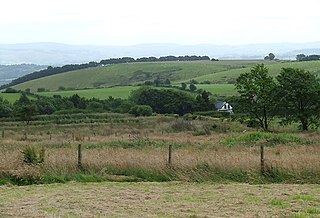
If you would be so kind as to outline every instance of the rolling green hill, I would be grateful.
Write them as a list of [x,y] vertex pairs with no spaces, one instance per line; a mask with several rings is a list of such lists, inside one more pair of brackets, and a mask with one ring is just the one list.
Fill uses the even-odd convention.
[[91,68],[64,73],[26,82],[12,87],[19,90],[23,90],[30,88],[33,93],[39,88],[44,88],[53,91],[58,90],[59,86],[76,89],[103,87],[124,86],[133,85],[140,82],[148,81],[148,80],[152,81],[159,77],[164,80],[168,78],[173,82],[178,82],[191,79],[195,77],[213,74],[226,71],[233,69],[245,68],[261,62],[255,60],[251,61],[219,61],[215,62],[211,61],[181,62],[140,63],[120,64],[101,67]]
[[[84,97],[90,99],[90,98],[105,99],[111,96],[115,98],[127,98],[132,90],[139,88],[139,86],[125,86],[121,87],[105,88],[97,89],[75,90],[66,91],[44,92],[37,93],[40,95],[47,96],[60,95],[63,97],[71,96],[75,94],[77,94],[82,97]],[[198,84],[196,88],[201,89],[211,92],[212,94],[221,95],[231,95],[236,94],[236,92],[233,84]]]
[[[235,82],[237,78],[242,73],[250,71],[250,67],[248,68],[232,69],[230,70],[217,72],[215,73],[204,75],[192,78],[200,82],[205,81],[209,81],[213,83],[235,83]],[[269,71],[270,75],[275,76],[281,72],[281,68],[285,68],[290,67],[295,68],[299,68],[303,69],[316,73],[320,75],[320,61],[312,61],[308,62],[288,62],[284,63],[270,62],[265,62],[265,64],[269,69]]]
[[[18,90],[23,90],[30,88],[32,92],[36,92],[38,88],[44,88],[52,92],[41,92],[37,93],[41,95],[51,96],[57,94],[63,96],[70,96],[74,94],[78,94],[83,97],[104,99],[110,96],[122,98],[127,98],[131,90],[139,86],[131,86],[148,81],[152,81],[158,78],[162,80],[169,79],[175,85],[180,86],[181,82],[187,82],[194,79],[200,82],[205,81],[209,81],[213,84],[197,84],[197,88],[206,90],[218,95],[229,95],[236,94],[233,84],[238,76],[244,72],[248,72],[252,66],[258,63],[265,63],[269,69],[271,75],[275,76],[280,72],[282,67],[289,67],[300,68],[320,74],[320,61],[300,62],[264,62],[255,60],[249,61],[245,61],[241,60],[237,61],[219,61],[215,62],[211,61],[181,62],[136,63],[111,65],[102,67],[90,68],[82,70],[73,71],[56,75],[50,76],[20,84],[13,87]],[[11,102],[16,99],[18,95],[12,95],[6,96],[1,94],[4,98],[8,98]],[[66,91],[57,91],[60,86],[78,90]]]

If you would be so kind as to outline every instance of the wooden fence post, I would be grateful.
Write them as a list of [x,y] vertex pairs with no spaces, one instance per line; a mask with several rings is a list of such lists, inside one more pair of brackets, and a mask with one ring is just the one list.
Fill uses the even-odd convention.
[[5,134],[5,132],[3,128],[2,130],[2,138],[4,138]]
[[260,146],[260,167],[261,175],[265,175],[265,166],[263,165],[265,165],[264,161],[265,163],[264,156],[264,146],[262,143]]
[[168,163],[169,168],[172,168],[172,146],[170,143],[169,148]]
[[82,170],[82,151],[81,144],[79,144],[78,147],[78,168]]

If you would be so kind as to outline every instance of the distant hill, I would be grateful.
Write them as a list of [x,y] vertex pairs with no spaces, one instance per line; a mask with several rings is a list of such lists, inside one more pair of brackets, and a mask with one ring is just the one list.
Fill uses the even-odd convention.
[[235,60],[236,59],[263,59],[264,56],[271,52],[275,54],[277,58],[284,59],[289,59],[293,60],[298,53],[303,53],[310,54],[320,50],[320,42],[315,42],[311,43],[285,43],[236,45],[215,45],[211,44],[189,45],[167,44],[145,44],[129,46],[104,46],[82,45],[71,45],[55,43],[40,43],[18,44],[0,44],[0,64],[15,64],[28,63],[42,65],[48,65],[59,66],[67,64],[79,64],[91,61],[98,61],[103,59],[129,56],[134,58],[154,56],[156,57],[172,55],[178,56],[183,55],[207,55],[214,58]]
[[282,67],[288,67],[301,68],[316,73],[320,75],[320,61],[296,62],[289,62],[263,61],[255,60],[247,61],[243,60],[233,61],[225,60],[227,61],[205,61],[183,62],[173,62],[135,63],[119,64],[89,68],[68,72],[33,80],[13,86],[14,89],[23,90],[30,88],[34,93],[39,88],[43,88],[51,91],[55,91],[62,87],[65,89],[77,89],[96,88],[122,86],[128,86],[140,84],[149,81],[153,81],[156,79],[164,80],[169,79],[171,83],[176,84],[180,86],[181,82],[188,82],[193,79],[199,82],[210,82],[214,87],[214,84],[233,84],[238,76],[244,72],[248,72],[252,66],[258,63],[264,63],[270,70],[270,74],[275,76],[280,72]]
[[227,71],[233,69],[240,69],[249,67],[262,62],[257,60],[247,61],[243,61],[206,61],[180,62],[159,62],[135,63],[119,64],[89,68],[63,73],[29,81],[12,87],[19,90],[24,90],[29,88],[33,91],[37,91],[38,88],[44,88],[53,91],[58,90],[60,86],[69,89],[99,88],[104,87],[123,86],[135,85],[138,83],[143,83],[146,81],[153,81],[157,79],[164,81],[168,79],[173,83],[183,81],[187,81],[195,77],[214,74],[220,72]]
[[20,64],[18,65],[0,65],[0,86],[4,84],[10,83],[12,80],[27,74],[29,74],[35,71],[41,70],[46,68],[47,66],[31,64]]

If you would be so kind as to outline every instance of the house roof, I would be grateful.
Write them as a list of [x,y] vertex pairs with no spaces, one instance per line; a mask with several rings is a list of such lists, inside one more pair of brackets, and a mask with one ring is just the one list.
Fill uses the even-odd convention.
[[222,106],[223,106],[227,103],[225,102],[219,101],[215,103],[215,107],[218,109],[222,108]]

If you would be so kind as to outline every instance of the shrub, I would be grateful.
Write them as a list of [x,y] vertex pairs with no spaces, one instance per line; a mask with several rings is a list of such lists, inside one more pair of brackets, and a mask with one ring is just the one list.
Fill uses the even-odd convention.
[[38,149],[32,146],[27,146],[22,152],[24,157],[23,162],[30,165],[36,165],[44,162],[45,150],[44,148]]
[[179,119],[175,120],[175,121],[171,123],[171,128],[175,131],[194,131],[196,129],[194,125],[189,121],[183,120],[185,119]]
[[38,87],[37,92],[45,92],[46,91],[45,88],[39,88]]
[[137,116],[151,116],[152,114],[152,108],[148,105],[137,105],[133,107],[132,107],[129,112],[131,114]]

